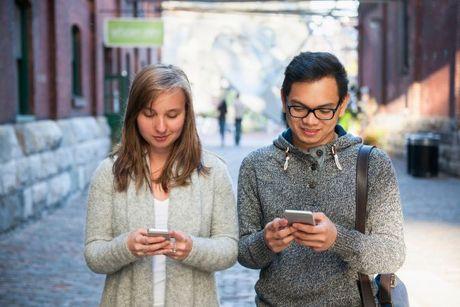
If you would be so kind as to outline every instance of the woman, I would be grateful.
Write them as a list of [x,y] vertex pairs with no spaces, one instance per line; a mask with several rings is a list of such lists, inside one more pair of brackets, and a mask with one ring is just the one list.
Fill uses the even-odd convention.
[[[213,271],[226,269],[236,263],[238,231],[237,227],[235,201],[230,179],[226,166],[216,155],[202,150],[195,124],[190,85],[184,72],[175,66],[155,65],[144,68],[136,75],[130,90],[120,144],[110,157],[103,161],[94,174],[89,193],[87,215],[85,256],[89,268],[97,273],[107,274],[101,305],[108,306],[213,306],[219,305]],[[147,228],[158,228],[169,229],[169,240],[161,236],[147,236]]]

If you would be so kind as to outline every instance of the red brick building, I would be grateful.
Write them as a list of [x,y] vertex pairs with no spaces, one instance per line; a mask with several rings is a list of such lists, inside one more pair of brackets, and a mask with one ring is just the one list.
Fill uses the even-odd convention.
[[121,75],[125,73],[130,77],[144,65],[159,62],[161,53],[159,48],[104,48],[103,37],[104,19],[110,17],[148,17],[161,15],[159,0],[77,0],[73,1],[59,0],[0,0],[0,38],[0,67],[3,77],[0,87],[2,111],[0,115],[0,123],[12,123],[26,119],[56,119],[80,116],[104,115],[104,77],[108,75]]
[[109,126],[117,127],[126,97],[130,79],[142,66],[159,62],[161,55],[160,49],[156,47],[140,48],[112,48],[105,45],[103,35],[105,18],[114,17],[155,17],[161,15],[160,0],[1,0],[0,5],[0,70],[2,74],[0,87],[0,233],[11,229],[31,218],[39,218],[43,211],[65,204],[86,191],[91,175],[101,160],[105,158],[111,147]]
[[441,135],[441,166],[444,170],[460,175],[460,92],[460,2],[456,0],[398,0],[400,1],[362,2],[359,7],[359,85],[368,89],[369,97],[378,103],[379,112],[372,125],[388,131],[384,144],[391,151],[402,152],[404,148],[404,136],[406,132],[425,131],[435,131]]

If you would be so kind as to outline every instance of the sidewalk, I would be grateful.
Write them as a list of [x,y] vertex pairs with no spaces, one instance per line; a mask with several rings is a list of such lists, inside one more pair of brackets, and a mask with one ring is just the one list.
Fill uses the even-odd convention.
[[36,221],[32,222],[5,235],[0,235],[0,306],[98,306],[103,287],[104,276],[92,273],[87,267],[83,256],[86,201],[86,197],[72,199],[67,205]]
[[[264,132],[260,132],[244,133],[242,134],[239,147],[234,146],[234,135],[231,133],[226,133],[225,137],[225,141],[224,148],[232,150],[230,149],[240,148],[244,150],[245,148],[250,149],[254,149],[271,144],[274,138],[276,138],[280,132],[282,132],[281,128],[270,133]],[[201,133],[200,138],[202,142],[204,147],[214,148],[221,147],[220,135],[217,133]]]
[[460,286],[460,179],[447,176],[441,173],[437,178],[417,178],[407,175],[405,161],[393,160],[397,172],[405,219],[406,262],[398,274],[405,283],[409,292],[412,306],[458,306],[458,290]]

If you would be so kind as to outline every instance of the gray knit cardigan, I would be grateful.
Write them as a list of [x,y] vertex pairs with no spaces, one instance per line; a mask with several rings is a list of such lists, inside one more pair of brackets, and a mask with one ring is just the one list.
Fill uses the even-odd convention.
[[[166,306],[215,306],[219,305],[214,275],[214,271],[226,269],[236,262],[238,236],[235,199],[226,165],[216,155],[203,151],[203,165],[210,167],[210,175],[200,175],[196,172],[192,175],[190,186],[171,188],[169,196],[168,225],[169,230],[180,230],[192,236],[194,246],[187,258],[180,262],[166,258]],[[112,169],[113,161],[108,158],[101,163],[93,176],[88,199],[85,256],[89,268],[96,273],[107,274],[101,305],[106,306],[152,306],[154,302],[152,275],[152,257],[135,257],[128,249],[126,244],[128,232],[143,227],[153,227],[154,221],[153,196],[146,185],[136,194],[134,184],[130,184],[127,192],[119,193],[114,191]]]
[[[240,233],[238,261],[244,266],[255,269],[261,269],[260,277],[256,285],[256,301],[259,306],[360,306],[360,297],[356,281],[358,272],[369,274],[391,272],[395,272],[402,266],[405,256],[405,248],[403,236],[403,219],[397,182],[391,160],[382,150],[376,149],[372,151],[369,164],[369,190],[367,212],[366,235],[354,230],[355,220],[356,163],[358,149],[362,142],[360,138],[345,133],[338,125],[336,130],[341,136],[331,143],[306,153],[293,146],[291,142],[291,130],[287,130],[275,140],[273,145],[257,150],[245,158],[240,169],[238,188],[238,210]],[[338,235],[335,243],[328,251],[318,252],[293,242],[290,246],[280,253],[273,253],[266,245],[263,238],[263,227],[277,217],[282,217],[285,209],[307,210],[324,213],[337,227]],[[333,145],[337,153],[338,163],[333,158],[332,149]],[[284,170],[287,155],[289,157],[286,170]]]

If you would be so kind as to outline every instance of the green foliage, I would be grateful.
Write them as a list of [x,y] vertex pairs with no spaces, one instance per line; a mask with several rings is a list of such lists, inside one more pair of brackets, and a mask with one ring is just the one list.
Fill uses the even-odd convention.
[[376,127],[368,126],[370,127],[367,127],[364,133],[363,140],[364,143],[370,145],[374,145],[378,147],[382,147],[386,132],[382,129],[380,129]]
[[252,112],[246,112],[243,117],[243,132],[247,132],[262,131],[266,128],[267,124],[268,121],[266,117],[258,113]]
[[350,125],[352,125],[352,121],[356,120],[350,111],[347,109],[344,115],[339,119],[339,123],[344,129],[348,131],[350,129]]
[[355,113],[353,112],[349,109],[347,109],[344,115],[339,119],[339,123],[346,131],[359,136],[362,129],[362,117],[359,113]]

